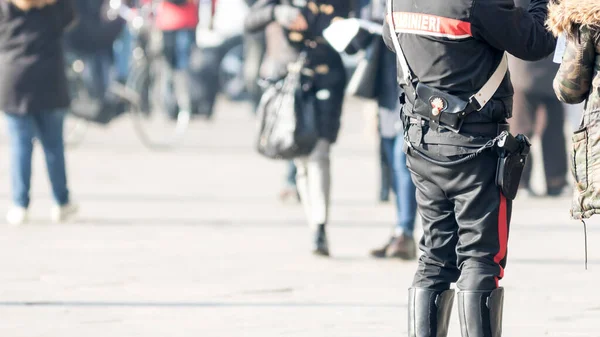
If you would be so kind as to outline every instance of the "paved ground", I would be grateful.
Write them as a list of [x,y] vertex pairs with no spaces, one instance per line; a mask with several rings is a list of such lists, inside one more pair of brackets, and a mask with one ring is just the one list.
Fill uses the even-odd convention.
[[[180,150],[167,153],[150,153],[136,140],[127,117],[108,128],[92,128],[81,146],[69,152],[70,179],[74,197],[81,203],[82,211],[78,222],[59,226],[47,224],[51,202],[40,152],[36,153],[34,185],[33,223],[20,228],[0,227],[0,333],[3,337],[37,336],[204,336],[208,337],[233,336],[269,337],[280,336],[343,337],[406,336],[406,291],[416,264],[396,261],[377,261],[366,256],[369,249],[384,242],[394,219],[392,206],[375,203],[377,175],[373,136],[364,131],[371,122],[357,103],[348,104],[341,139],[333,154],[334,187],[331,232],[333,259],[317,259],[308,253],[308,234],[299,205],[278,203],[276,197],[283,180],[284,164],[261,159],[252,149],[254,123],[245,105],[221,105],[214,123],[196,122]],[[511,235],[509,263],[503,284],[506,288],[505,336],[599,336],[600,305],[597,285],[600,276],[599,219],[589,222],[589,271],[584,271],[582,225],[568,219],[569,199],[552,200],[522,199],[515,207]],[[0,134],[0,210],[9,206],[6,139],[3,130]],[[455,314],[450,337],[460,336]]]

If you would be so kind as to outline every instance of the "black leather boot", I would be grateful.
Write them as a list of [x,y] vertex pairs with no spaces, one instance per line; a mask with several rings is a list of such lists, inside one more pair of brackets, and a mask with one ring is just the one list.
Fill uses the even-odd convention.
[[502,318],[504,294],[503,288],[499,288],[493,291],[462,291],[458,292],[458,304],[462,337],[501,337],[502,331]]
[[447,290],[442,292],[421,288],[409,288],[409,337],[446,337],[448,332],[449,319],[451,314],[454,297],[454,290]]
[[314,235],[315,235],[314,240],[313,254],[321,256],[330,256],[329,247],[325,228],[324,224],[318,226],[316,231]]

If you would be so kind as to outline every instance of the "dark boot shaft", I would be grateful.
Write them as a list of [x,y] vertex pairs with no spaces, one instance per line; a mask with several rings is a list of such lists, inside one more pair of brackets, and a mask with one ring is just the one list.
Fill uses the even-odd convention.
[[409,291],[409,337],[446,337],[448,332],[449,319],[451,314],[454,297],[454,290],[447,290],[442,292],[421,288],[411,288]]
[[460,291],[458,294],[458,301],[461,330],[463,337],[501,337],[502,331],[502,314],[504,294],[503,288],[499,288],[493,291]]

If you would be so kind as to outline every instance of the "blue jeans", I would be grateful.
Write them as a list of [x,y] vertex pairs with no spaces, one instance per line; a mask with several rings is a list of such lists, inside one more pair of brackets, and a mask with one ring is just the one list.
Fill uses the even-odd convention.
[[99,51],[98,53],[82,56],[85,66],[82,76],[86,86],[93,98],[103,100],[106,98],[112,75],[111,73],[113,64],[112,55],[109,51]]
[[187,70],[189,66],[192,49],[195,43],[196,36],[194,30],[178,30],[174,31],[163,31],[163,52],[169,66],[174,70]]
[[382,144],[388,161],[388,165],[393,169],[393,175],[392,188],[396,197],[397,219],[396,232],[401,232],[405,235],[412,236],[414,232],[414,224],[416,217],[417,208],[416,195],[416,188],[412,180],[410,172],[407,167],[406,162],[406,156],[403,150],[404,140],[401,134],[394,138],[382,138]]
[[296,187],[296,180],[297,168],[293,160],[288,161],[288,170],[286,178],[287,186],[290,187]]
[[34,137],[40,140],[45,154],[46,164],[54,198],[57,204],[62,206],[69,202],[69,193],[67,187],[63,137],[64,109],[33,112],[23,115],[6,113],[7,124],[10,143],[10,171],[13,203],[18,207],[28,208],[30,201],[30,187],[32,168],[33,141]]
[[116,70],[117,74],[117,80],[124,84],[129,73],[130,65],[130,61],[133,47],[133,35],[129,29],[126,27],[124,28],[119,38],[115,42],[113,46],[114,60]]

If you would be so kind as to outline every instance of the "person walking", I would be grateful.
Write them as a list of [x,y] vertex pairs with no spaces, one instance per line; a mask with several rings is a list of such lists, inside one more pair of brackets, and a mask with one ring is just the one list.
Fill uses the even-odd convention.
[[85,65],[83,69],[83,79],[90,95],[102,101],[106,98],[109,85],[114,76],[114,60],[113,45],[123,30],[126,22],[121,18],[111,18],[107,17],[108,0],[74,0],[74,6],[78,21],[65,35],[67,51],[74,54],[82,59]]
[[556,36],[563,34],[567,41],[566,49],[558,72],[553,82],[554,90],[559,100],[569,104],[578,104],[585,101],[585,107],[579,128],[573,135],[573,148],[571,168],[575,180],[571,215],[573,219],[585,219],[600,213],[600,190],[599,181],[594,178],[600,176],[597,164],[600,160],[600,146],[597,140],[600,136],[600,126],[598,112],[600,108],[600,47],[600,3],[596,0],[563,0],[554,2],[550,7],[548,25]]
[[171,118],[176,119],[180,116],[184,118],[189,117],[192,112],[193,105],[188,75],[191,55],[193,48],[196,44],[196,31],[199,21],[198,0],[165,0],[160,2],[156,10],[156,25],[162,31],[163,53],[166,60],[166,65],[167,73],[164,77],[165,81],[164,85],[166,92],[165,97],[168,98],[174,96],[176,104],[167,104],[166,110]]
[[[513,112],[513,117],[509,121],[512,133],[521,134],[531,137],[536,133],[540,133],[540,137],[546,186],[545,192],[547,196],[555,197],[560,195],[567,184],[567,154],[564,128],[565,120],[565,113],[563,104],[556,98],[552,86],[553,79],[558,69],[558,64],[553,62],[553,55],[536,62],[524,61],[511,56],[509,60],[509,69],[511,70],[513,86],[515,90]],[[531,186],[531,170],[533,163],[531,159],[527,163],[521,179],[521,188],[536,196]],[[516,0],[515,3],[518,7],[527,8],[531,0]]]
[[[406,155],[403,150],[404,146],[404,139],[401,131],[400,108],[398,99],[399,89],[396,80],[396,55],[385,47],[384,42],[381,38],[377,42],[381,44],[378,62],[376,81],[378,110],[379,130],[381,141],[381,148],[385,162],[385,166],[389,167],[391,172],[391,185],[395,196],[396,216],[396,225],[390,238],[386,244],[370,251],[371,256],[382,258],[398,258],[406,260],[412,260],[416,258],[416,244],[414,238],[414,228],[417,210],[416,189],[406,164]],[[362,1],[362,7],[359,11],[360,18],[383,24],[385,11],[385,0]]]
[[[384,28],[384,37],[389,48],[396,52],[398,68],[398,82],[401,87],[402,119],[406,141],[407,164],[417,189],[417,201],[422,220],[423,236],[420,242],[421,255],[412,285],[408,292],[408,317],[409,337],[446,337],[454,295],[451,284],[456,282],[460,325],[463,337],[501,337],[504,290],[499,284],[506,266],[509,225],[516,182],[496,178],[505,176],[502,169],[498,170],[499,153],[492,150],[494,142],[499,146],[506,145],[507,129],[506,121],[511,115],[513,90],[508,72],[506,53],[531,61],[545,58],[554,51],[556,41],[545,28],[548,0],[532,0],[528,9],[516,8],[513,0],[446,0],[388,0],[389,15]],[[529,144],[520,136],[509,154],[517,162],[526,156]],[[500,166],[517,175],[518,166]]]
[[245,21],[246,31],[250,33],[265,30],[267,48],[265,58],[261,66],[261,78],[280,78],[286,74],[288,65],[297,60],[301,50],[307,50],[308,59],[305,70],[313,74],[314,91],[319,119],[319,140],[310,156],[296,159],[297,175],[296,183],[301,201],[304,206],[309,225],[314,234],[312,253],[323,256],[329,256],[330,252],[326,232],[329,212],[331,183],[330,160],[330,147],[336,142],[340,125],[346,78],[346,72],[340,56],[323,38],[323,31],[335,18],[348,17],[351,7],[347,0],[318,0],[309,2],[290,0],[258,0],[252,7]]
[[71,202],[68,188],[63,139],[63,129],[64,117],[70,103],[68,93],[62,42],[63,31],[74,21],[74,12],[71,0],[0,0],[0,76],[0,110],[4,112],[7,121],[9,140],[10,171],[13,207],[7,213],[6,220],[11,225],[21,225],[27,221],[30,202],[30,189],[32,166],[33,139],[39,139],[44,151],[48,173],[56,206],[52,208],[51,219],[55,222],[65,221],[76,213],[78,207]]

